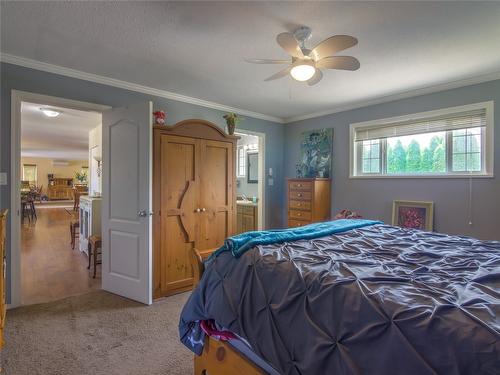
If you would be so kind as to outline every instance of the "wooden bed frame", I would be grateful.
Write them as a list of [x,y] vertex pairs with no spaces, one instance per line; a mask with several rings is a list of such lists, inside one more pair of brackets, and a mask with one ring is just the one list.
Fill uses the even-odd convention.
[[[208,336],[205,340],[204,348],[201,356],[194,355],[194,375],[261,375],[265,374],[261,369],[248,359],[225,342],[216,340]],[[193,249],[192,261],[194,273],[194,286],[196,286],[203,275],[204,269],[203,261],[217,249],[211,249],[200,251]]]

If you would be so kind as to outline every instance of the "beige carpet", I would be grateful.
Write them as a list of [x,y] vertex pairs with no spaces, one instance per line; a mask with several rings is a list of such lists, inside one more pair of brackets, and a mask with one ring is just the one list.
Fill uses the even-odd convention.
[[192,363],[193,359],[192,353],[178,341],[178,321],[180,312],[189,294],[185,293],[167,298],[150,306],[145,306],[102,291],[98,291],[49,303],[29,306],[7,311],[6,336],[6,345],[2,354],[6,375],[98,375],[102,374],[111,375],[168,375],[185,375],[193,373]]

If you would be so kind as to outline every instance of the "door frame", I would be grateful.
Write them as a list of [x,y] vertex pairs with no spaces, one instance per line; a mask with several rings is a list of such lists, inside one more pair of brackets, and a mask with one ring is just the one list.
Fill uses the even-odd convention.
[[22,102],[30,102],[43,105],[63,107],[77,110],[102,112],[111,108],[110,106],[80,101],[34,93],[17,90],[11,90],[11,150],[10,154],[11,158],[10,191],[11,195],[10,234],[10,304],[6,307],[11,308],[21,306],[21,247],[20,188],[21,137],[21,106]]
[[[266,134],[264,133],[246,129],[242,128],[237,128],[235,133],[241,133],[256,136],[258,137],[258,167],[259,171],[258,194],[258,203],[257,201],[258,209],[258,219],[257,230],[262,230],[266,229],[266,183],[267,174],[266,171],[266,162],[265,164],[266,156],[266,151],[265,147],[266,143]],[[235,159],[235,164],[237,163],[237,159]],[[273,178],[272,176],[269,177]]]

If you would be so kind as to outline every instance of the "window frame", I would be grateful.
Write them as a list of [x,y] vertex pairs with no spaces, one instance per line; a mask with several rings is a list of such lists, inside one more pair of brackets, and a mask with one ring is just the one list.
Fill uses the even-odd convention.
[[[242,178],[246,177],[246,150],[244,146],[245,145],[239,145],[238,147],[237,145],[236,162],[236,177],[238,178]],[[241,161],[243,161],[243,174],[240,174],[241,166]],[[240,151],[243,155],[243,157],[240,157]]]
[[[38,186],[38,169],[37,164],[27,163],[23,163],[22,166],[22,180],[25,181],[29,181],[25,179],[25,167],[30,167],[34,168],[34,173],[35,181],[34,179],[35,186]],[[30,180],[29,182],[31,182]]]
[[[494,177],[494,101],[487,101],[478,103],[435,110],[394,117],[354,123],[350,123],[349,156],[349,179],[383,178],[490,178]],[[360,151],[362,147],[354,141],[356,130],[365,127],[390,126],[391,123],[396,123],[410,121],[419,121],[433,117],[458,114],[467,111],[479,110],[483,108],[486,112],[486,125],[481,137],[482,163],[484,169],[479,172],[452,172],[451,166],[452,162],[452,147],[447,147],[446,154],[447,173],[417,174],[387,174],[387,167],[386,163],[387,139],[380,139],[380,173],[358,174],[362,156]],[[449,144],[452,131],[446,131],[446,143]]]

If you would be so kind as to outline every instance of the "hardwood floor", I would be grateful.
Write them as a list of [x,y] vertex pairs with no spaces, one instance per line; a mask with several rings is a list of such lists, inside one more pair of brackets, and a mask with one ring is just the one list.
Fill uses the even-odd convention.
[[86,293],[101,288],[101,281],[100,266],[98,266],[96,279],[92,279],[92,270],[87,270],[88,260],[87,256],[78,250],[78,239],[74,250],[71,249],[70,240],[69,224],[72,218],[76,218],[77,213],[70,208],[63,208],[59,207],[53,208],[44,207],[37,210],[38,220],[31,222],[25,219],[21,226],[21,262],[22,304],[26,305],[51,301],[74,295]]

